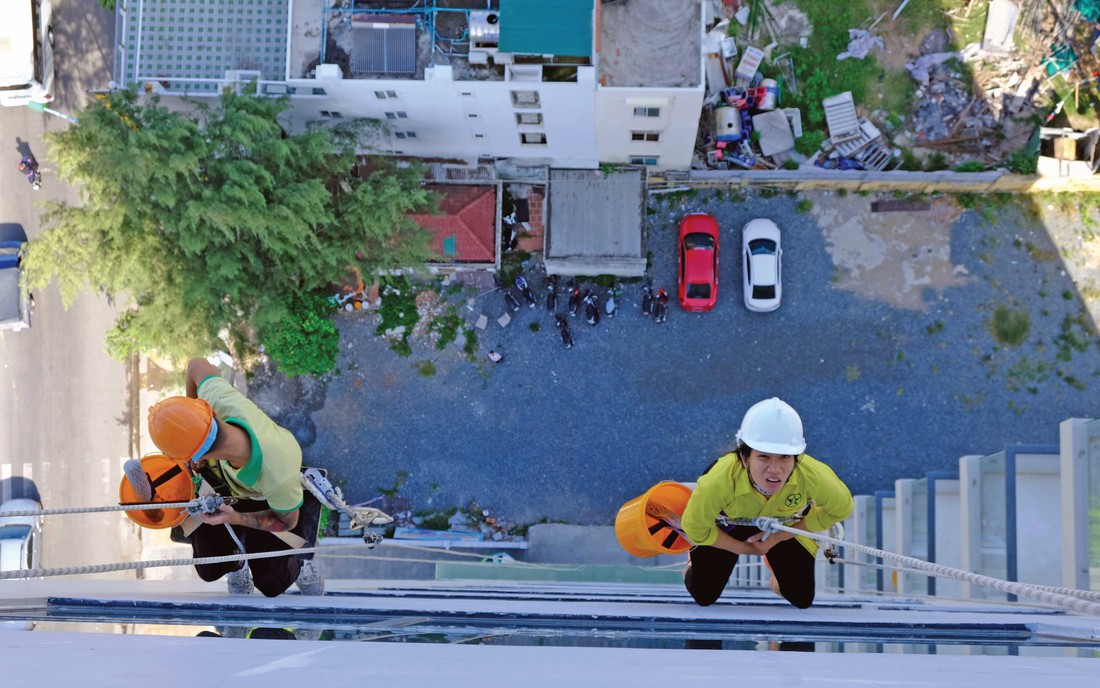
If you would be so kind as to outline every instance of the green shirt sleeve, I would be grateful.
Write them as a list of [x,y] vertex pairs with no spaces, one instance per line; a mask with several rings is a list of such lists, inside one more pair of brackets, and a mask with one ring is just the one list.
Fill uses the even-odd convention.
[[730,470],[730,460],[737,454],[727,454],[719,459],[707,473],[700,477],[685,509],[681,522],[684,533],[693,545],[712,545],[717,539],[717,530],[716,519],[732,499],[732,476]]

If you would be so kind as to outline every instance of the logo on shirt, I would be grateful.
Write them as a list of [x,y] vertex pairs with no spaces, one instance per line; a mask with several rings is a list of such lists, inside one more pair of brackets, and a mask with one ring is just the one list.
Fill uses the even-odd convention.
[[801,503],[802,497],[800,493],[796,493],[787,496],[785,501],[786,506],[791,507],[795,507]]

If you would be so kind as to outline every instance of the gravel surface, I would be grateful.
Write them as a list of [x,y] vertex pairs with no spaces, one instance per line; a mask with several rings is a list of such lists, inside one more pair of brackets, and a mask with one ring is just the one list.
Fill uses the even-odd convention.
[[[464,506],[472,500],[510,522],[560,521],[609,525],[621,504],[662,479],[693,481],[712,460],[731,448],[743,412],[758,400],[779,395],[803,416],[810,454],[830,464],[857,494],[892,488],[895,479],[957,468],[960,455],[995,453],[1010,443],[1056,443],[1059,422],[1068,417],[1097,417],[1100,360],[1095,331],[1073,277],[1095,298],[1100,280],[1097,244],[1079,226],[1044,208],[1044,220],[1025,217],[1014,206],[985,212],[869,214],[870,198],[821,193],[741,197],[704,192],[651,198],[648,239],[655,283],[672,293],[667,323],[658,325],[640,314],[641,283],[627,284],[620,314],[591,328],[581,317],[570,319],[577,346],[565,351],[542,300],[543,275],[534,266],[526,274],[541,301],[536,309],[523,308],[506,329],[494,321],[506,309],[499,290],[475,295],[473,310],[461,309],[471,326],[480,312],[490,315],[489,330],[478,335],[482,355],[472,364],[453,343],[443,351],[415,342],[412,357],[400,358],[375,337],[372,315],[339,314],[342,343],[339,371],[326,385],[294,382],[261,372],[253,381],[253,398],[301,436],[307,463],[330,468],[352,503],[398,487],[418,511]],[[675,304],[677,224],[685,212],[710,212],[722,225],[719,305],[709,314],[687,314]],[[756,314],[744,309],[740,279],[740,227],[754,217],[771,217],[783,230],[784,303],[776,313]],[[997,305],[1030,314],[1030,334],[1019,346],[998,345],[987,326]],[[853,236],[880,253],[852,257]],[[434,363],[435,374],[423,376],[416,366],[425,360]],[[506,355],[498,365],[483,356],[490,348]],[[949,279],[929,278],[949,261]],[[814,202],[810,212],[797,212],[798,198]],[[845,223],[866,220],[862,235]],[[867,285],[884,284],[881,299]]]

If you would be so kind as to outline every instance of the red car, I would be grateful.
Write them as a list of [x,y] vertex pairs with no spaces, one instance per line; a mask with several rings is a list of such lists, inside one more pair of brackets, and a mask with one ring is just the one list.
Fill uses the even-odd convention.
[[717,295],[719,238],[717,221],[709,214],[695,213],[686,216],[682,221],[680,227],[678,296],[682,308],[688,311],[707,311],[715,306]]

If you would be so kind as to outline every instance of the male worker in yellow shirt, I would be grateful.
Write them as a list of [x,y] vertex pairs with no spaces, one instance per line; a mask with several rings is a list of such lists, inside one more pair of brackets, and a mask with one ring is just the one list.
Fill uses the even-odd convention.
[[[219,370],[203,358],[193,358],[186,370],[186,396],[167,398],[149,409],[149,432],[154,443],[167,458],[185,464],[205,478],[220,495],[238,497],[237,506],[221,505],[217,513],[200,515],[203,522],[190,536],[195,558],[235,555],[239,551],[227,524],[250,553],[287,550],[289,546],[274,534],[295,529],[304,497],[300,479],[303,452],[293,435],[274,421],[218,374]],[[197,565],[196,570],[202,579],[210,582],[227,575],[230,593],[249,594],[255,586],[266,596],[275,597],[296,583],[301,594],[323,595],[324,581],[312,562],[288,556]],[[148,477],[142,472],[140,461],[130,460],[123,469],[138,498],[147,502],[153,493]]]

